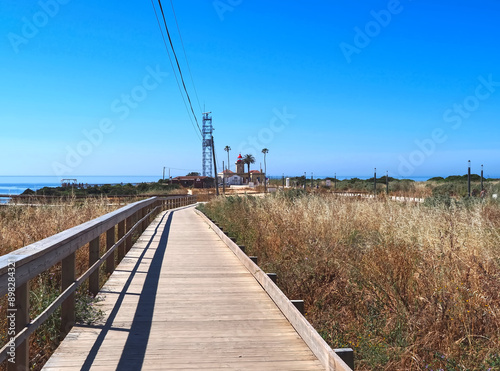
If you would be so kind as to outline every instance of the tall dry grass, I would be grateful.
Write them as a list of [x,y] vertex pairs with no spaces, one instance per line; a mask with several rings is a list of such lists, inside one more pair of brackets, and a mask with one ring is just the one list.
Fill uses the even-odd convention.
[[117,208],[116,204],[112,206],[107,198],[90,199],[77,200],[75,199],[54,204],[50,204],[33,206],[0,206],[0,255],[6,254],[12,251],[50,236],[100,216]]
[[[100,199],[68,200],[52,204],[33,206],[0,206],[0,256],[12,251],[103,215],[122,206],[110,204],[108,198],[98,198]],[[39,370],[43,365],[56,347],[59,341],[59,327],[60,323],[58,310],[30,338],[30,369]],[[60,293],[61,279],[60,264],[30,281],[30,318],[34,318],[46,308]],[[90,300],[83,287],[77,295],[77,316],[84,316],[86,321],[99,314],[90,305]],[[88,267],[88,248],[83,247],[76,252],[76,266],[77,274],[83,273]],[[6,316],[1,315],[0,320],[0,347],[7,342],[6,329],[7,331]],[[0,313],[6,313],[6,297],[0,299]],[[101,240],[101,254],[104,249],[105,241]],[[5,362],[0,368],[5,370]]]
[[385,200],[358,200],[326,194],[306,195],[299,193],[282,193],[266,198],[240,197],[218,198],[203,206],[207,214],[218,221],[259,259],[264,270],[278,273],[278,284],[290,299],[305,299],[308,320],[332,347],[352,347],[355,352],[357,370],[477,370],[500,369],[500,206],[496,203],[454,203],[450,206],[392,202]]

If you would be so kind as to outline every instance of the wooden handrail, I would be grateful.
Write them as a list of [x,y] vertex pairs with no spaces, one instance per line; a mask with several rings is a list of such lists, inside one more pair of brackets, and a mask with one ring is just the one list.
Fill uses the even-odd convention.
[[[66,335],[74,323],[74,294],[77,288],[83,284],[90,276],[94,284],[90,285],[91,291],[96,291],[95,284],[98,280],[99,268],[103,263],[112,258],[114,263],[115,250],[120,249],[119,258],[123,257],[125,248],[130,249],[132,235],[137,229],[141,233],[145,230],[155,212],[180,206],[185,206],[196,202],[196,196],[174,196],[161,198],[155,197],[128,205],[120,209],[22,248],[0,257],[0,296],[12,292],[15,285],[15,310],[10,308],[16,317],[16,337],[9,336],[7,344],[0,351],[0,363],[7,359],[14,341],[16,350],[16,364],[8,363],[9,369],[29,369],[29,355],[28,338],[58,307],[62,306],[61,316],[62,320],[61,332]],[[62,293],[36,318],[29,323],[29,303],[27,299],[29,292],[29,281],[61,261],[63,279]],[[88,243],[91,254],[89,261],[90,268],[77,279],[74,272],[76,251]],[[106,252],[99,258],[98,243],[100,235],[114,229],[118,226],[118,242],[110,238]],[[14,276],[8,268],[15,267]],[[8,277],[14,277],[14,283]]]

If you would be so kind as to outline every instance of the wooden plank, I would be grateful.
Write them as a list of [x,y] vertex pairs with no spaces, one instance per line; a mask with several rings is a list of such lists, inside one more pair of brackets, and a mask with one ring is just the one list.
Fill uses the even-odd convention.
[[105,299],[97,305],[107,313],[103,323],[92,326],[75,326],[45,366],[46,371],[61,368],[78,370],[82,368],[101,369],[180,369],[305,370],[320,370],[325,369],[259,284],[228,248],[193,212],[191,208],[162,214],[148,228],[118,266],[101,292]]

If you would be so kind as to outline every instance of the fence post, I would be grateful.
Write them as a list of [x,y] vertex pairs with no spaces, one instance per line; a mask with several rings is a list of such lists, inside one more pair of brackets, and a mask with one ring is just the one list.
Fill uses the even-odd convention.
[[[118,223],[118,240],[122,238],[125,234],[125,220],[124,220]],[[124,257],[126,252],[125,251],[125,244],[123,241],[118,248],[118,262],[122,262],[121,261]]]
[[[147,226],[147,220],[145,219],[144,220],[141,224],[141,233],[142,233],[146,230]],[[147,209],[145,206],[141,211],[141,218],[145,218],[146,214],[147,216]]]
[[[62,338],[68,333],[75,322],[75,294],[74,292],[61,304],[61,332]],[[72,253],[67,257],[62,260],[62,292],[75,281],[75,253]]]
[[[114,245],[115,241],[115,226],[112,226],[106,233],[106,249],[107,251]],[[115,266],[115,253],[113,252],[106,260],[106,273],[110,273],[109,274],[113,273]]]
[[[126,219],[126,232],[128,233],[131,229],[133,225],[133,217],[131,216]],[[125,249],[127,253],[131,248],[132,246],[132,235],[129,235],[126,239],[126,247]]]
[[303,315],[305,314],[305,308],[304,301],[302,300],[291,300],[292,304],[297,308],[299,312]]
[[[23,330],[26,325],[30,322],[29,313],[29,282],[27,282],[15,289],[15,306],[16,310],[15,315],[15,328],[16,334]],[[29,338],[21,343],[16,348],[16,354],[15,363],[7,362],[7,371],[28,370],[29,368]]]
[[[99,258],[100,237],[98,236],[89,243],[89,267],[93,265]],[[100,269],[98,267],[89,277],[89,291],[94,297],[98,294],[99,290],[99,273]]]

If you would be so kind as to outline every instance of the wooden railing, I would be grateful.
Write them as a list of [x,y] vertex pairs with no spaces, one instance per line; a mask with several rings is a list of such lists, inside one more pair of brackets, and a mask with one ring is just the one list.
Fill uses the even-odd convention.
[[[196,202],[196,196],[171,196],[163,198],[155,197],[130,204],[120,209],[27,246],[0,257],[0,296],[7,295],[8,303],[7,313],[8,323],[8,342],[0,351],[0,363],[7,360],[8,370],[29,370],[29,336],[57,309],[61,306],[61,332],[64,337],[75,323],[75,290],[88,280],[89,293],[96,295],[99,290],[99,268],[106,261],[106,273],[114,272],[116,257],[120,262],[132,245],[132,235],[135,231],[142,233],[148,226],[153,216],[163,210],[185,206]],[[44,311],[31,321],[29,314],[29,281],[60,262],[62,262],[61,270],[62,275],[61,294]],[[89,267],[80,277],[76,278],[75,261],[76,251],[88,244],[89,253]],[[99,242],[102,234],[106,234],[106,252],[100,257]]]

